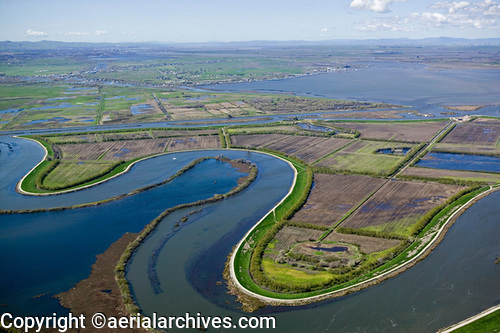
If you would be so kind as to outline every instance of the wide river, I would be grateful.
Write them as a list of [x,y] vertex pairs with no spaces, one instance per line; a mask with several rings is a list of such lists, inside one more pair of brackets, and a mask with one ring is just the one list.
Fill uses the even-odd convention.
[[[287,163],[265,154],[241,151],[201,151],[170,154],[140,162],[127,174],[93,188],[69,194],[47,197],[27,197],[15,193],[15,183],[43,157],[43,151],[38,145],[29,141],[5,136],[0,138],[0,209],[19,209],[64,206],[108,198],[165,179],[197,157],[222,154],[234,158],[246,158],[258,164],[260,174],[251,186],[236,196],[220,202],[176,212],[163,220],[155,231],[136,252],[126,272],[136,300],[146,314],[183,315],[187,312],[194,314],[240,317],[245,314],[240,311],[234,297],[226,294],[226,288],[219,283],[226,258],[231,249],[254,223],[288,192],[294,174]],[[432,332],[500,303],[500,265],[494,263],[500,253],[499,233],[500,191],[482,199],[462,215],[449,231],[440,245],[424,260],[405,272],[376,286],[342,297],[302,307],[266,307],[254,314],[276,316],[277,332]],[[96,255],[102,252],[125,232],[136,232],[165,209],[181,203],[194,201],[229,191],[242,174],[226,163],[207,160],[170,183],[149,191],[96,207],[40,213],[0,215],[0,262],[4,270],[0,277],[0,300],[2,311],[22,315],[62,314],[66,312],[51,296],[68,289],[75,283],[88,276]],[[486,83],[481,93],[488,103],[495,101]],[[441,102],[446,91],[438,98],[424,97],[426,105]],[[175,223],[186,215],[189,219],[179,228],[174,228]],[[499,76],[491,75],[483,81],[494,80]],[[289,91],[287,87],[278,85],[278,90]],[[477,103],[481,98],[477,97],[472,101],[464,104]],[[480,81],[481,71],[475,81]],[[284,85],[293,84],[285,80]]]

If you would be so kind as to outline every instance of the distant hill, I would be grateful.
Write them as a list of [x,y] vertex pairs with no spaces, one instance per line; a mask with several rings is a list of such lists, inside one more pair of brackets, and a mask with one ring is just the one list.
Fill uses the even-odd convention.
[[0,41],[0,51],[46,50],[81,49],[96,48],[100,49],[119,48],[137,48],[160,47],[168,47],[173,49],[190,48],[251,48],[256,47],[311,46],[318,45],[322,46],[337,45],[396,46],[423,46],[438,45],[461,46],[500,45],[500,38],[471,39],[459,38],[440,37],[438,38],[414,39],[401,38],[399,39],[378,39],[356,40],[336,40],[314,41],[253,41],[231,42],[182,43],[168,43],[158,42],[136,43],[87,43],[75,42],[45,41],[33,42],[23,41],[19,42],[5,41]]

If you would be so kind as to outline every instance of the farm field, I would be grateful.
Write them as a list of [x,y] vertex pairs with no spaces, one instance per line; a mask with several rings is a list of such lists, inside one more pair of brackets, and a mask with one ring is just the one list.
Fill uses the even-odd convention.
[[404,176],[411,176],[428,178],[439,179],[458,179],[463,180],[484,182],[488,183],[493,184],[500,181],[500,174],[485,173],[481,172],[463,171],[451,170],[435,169],[416,167],[411,167],[406,169],[402,174]]
[[191,150],[196,149],[203,149],[220,148],[221,146],[220,141],[218,136],[193,136],[189,137],[185,137],[171,138],[167,148],[168,152],[169,151]]
[[312,163],[325,156],[339,149],[340,149],[353,142],[353,140],[337,138],[329,138],[319,142],[312,146],[307,147],[295,153],[295,157],[296,156],[303,160],[307,163]]
[[265,127],[258,127],[260,126],[252,127],[230,128],[226,131],[231,135],[257,134],[270,134],[274,132],[283,133],[283,132],[292,133],[296,133],[300,131],[296,126],[283,124],[279,126]]
[[360,138],[370,139],[411,142],[424,142],[428,141],[441,130],[443,129],[448,122],[446,121],[431,121],[429,122],[414,122],[410,123],[402,122],[393,123],[381,122],[369,122],[365,123],[357,122],[334,123],[336,125],[347,128],[355,129],[360,132]]
[[273,240],[269,243],[264,256],[275,260],[278,254],[282,251],[288,251],[291,247],[297,243],[307,241],[314,241],[318,239],[325,231],[310,229],[302,228],[291,226],[285,226],[275,235]]
[[231,138],[232,145],[237,146],[259,148],[264,147],[271,144],[281,141],[289,136],[282,134],[265,134],[263,135],[232,135]]
[[314,174],[314,186],[304,206],[293,216],[292,221],[298,223],[307,223],[329,227],[333,227],[345,214],[370,194],[381,186],[386,180],[379,178],[373,178],[365,176],[351,175],[321,174]]
[[441,141],[433,146],[433,151],[461,152],[464,153],[473,154],[500,155],[500,121],[493,119],[483,118],[479,118],[470,122],[457,124]]
[[154,139],[150,140],[131,140],[117,141],[101,142],[82,144],[66,144],[60,146],[64,160],[77,160],[81,161],[88,160],[116,161],[127,160],[164,152],[168,143],[168,139]]
[[297,153],[301,151],[312,147],[327,140],[327,138],[323,137],[298,136],[287,136],[282,140],[276,141],[266,146],[267,148],[283,152],[287,154],[293,155],[297,156]]
[[487,124],[474,121],[469,123],[457,124],[453,130],[449,133],[446,136],[441,142],[447,144],[472,144],[482,146],[490,146],[494,147],[498,146],[500,135],[500,123],[491,122]]
[[349,243],[358,245],[361,252],[368,254],[374,253],[386,250],[394,247],[400,244],[402,241],[395,239],[388,239],[372,237],[364,236],[349,234],[344,234],[338,233],[334,231],[327,236],[323,241]]
[[347,219],[340,225],[343,227],[358,229],[364,229],[386,233],[391,233],[403,236],[409,236],[412,232],[412,225],[418,221],[426,213],[433,208],[446,202],[448,198],[465,188],[462,186],[431,183],[403,181],[392,180],[388,182]]
[[87,161],[83,162],[67,161],[63,161],[57,165],[57,167],[47,175],[43,182],[43,186],[46,188],[64,188],[72,186],[68,184],[77,184],[87,179],[109,172],[117,163],[116,161],[111,162],[109,161]]
[[415,144],[386,142],[362,140],[357,141],[341,150],[333,155],[318,162],[315,166],[328,168],[333,170],[354,172],[355,173],[365,173],[382,175],[386,173],[399,163],[405,157],[388,154],[377,153],[378,150],[388,148],[413,148]]

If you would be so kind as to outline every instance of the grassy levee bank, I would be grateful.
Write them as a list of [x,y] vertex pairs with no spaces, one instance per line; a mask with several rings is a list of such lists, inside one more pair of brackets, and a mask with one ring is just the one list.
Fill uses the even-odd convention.
[[[249,163],[251,168],[249,175],[245,177],[245,180],[226,194],[217,194],[210,198],[204,200],[200,200],[192,203],[183,204],[167,209],[147,225],[145,227],[134,241],[130,242],[117,264],[115,268],[115,279],[119,287],[122,297],[125,306],[130,315],[136,315],[140,313],[140,309],[135,303],[132,298],[129,284],[125,276],[125,268],[133,253],[139,246],[153,231],[162,220],[171,213],[180,209],[198,206],[219,201],[237,194],[246,188],[256,179],[258,171],[256,166],[245,161],[239,161],[242,163]],[[202,161],[211,157],[205,157],[194,161],[190,165],[189,169]],[[230,160],[224,157],[215,157],[224,162],[230,162]]]
[[498,333],[500,330],[499,328],[500,324],[500,310],[498,306],[495,306],[497,310],[489,314],[484,316],[480,316],[481,314],[472,317],[465,321],[469,323],[459,323],[448,328],[441,329],[437,332],[449,333],[447,332],[462,333],[474,333],[478,332],[485,333]]
[[44,180],[50,172],[54,170],[60,162],[60,159],[54,159],[54,151],[51,144],[39,137],[23,137],[23,138],[32,140],[38,143],[45,149],[46,153],[44,159],[27,174],[18,184],[17,188],[19,192],[29,195],[46,195],[66,193],[101,183],[126,172],[131,165],[139,161],[159,155],[155,154],[147,156],[135,158],[128,161],[121,161],[116,163],[109,168],[98,174],[67,184],[67,186],[53,186],[44,184]]
[[[295,292],[290,287],[285,293],[274,291],[266,287],[261,286],[253,277],[251,269],[252,261],[251,253],[258,251],[258,235],[263,239],[275,229],[279,230],[279,224],[275,223],[269,218],[274,216],[269,214],[256,229],[257,232],[248,234],[234,254],[234,271],[235,277],[240,285],[240,291],[249,296],[273,305],[302,305],[330,297],[341,296],[381,282],[386,279],[396,275],[409,268],[429,254],[444,236],[444,234],[464,208],[489,189],[491,187],[473,187],[464,190],[448,200],[446,204],[429,212],[415,225],[414,234],[410,239],[404,241],[397,247],[386,250],[382,265],[369,259],[359,271],[348,274],[349,279],[333,279],[323,284],[323,288],[316,286],[306,286],[312,290]],[[269,231],[266,235],[262,231],[266,227]]]

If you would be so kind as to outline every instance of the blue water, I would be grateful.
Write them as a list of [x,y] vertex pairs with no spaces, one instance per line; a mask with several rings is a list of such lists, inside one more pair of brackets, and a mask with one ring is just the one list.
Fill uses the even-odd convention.
[[61,117],[55,117],[48,119],[44,119],[34,120],[26,123],[23,125],[28,125],[41,123],[48,122],[57,122],[61,123],[70,121],[72,119]]
[[406,155],[409,150],[410,152],[411,148],[406,147],[404,148],[387,148],[379,149],[375,152],[380,154],[384,154],[395,155],[393,154],[402,155]]
[[13,108],[8,108],[10,109],[0,110],[0,114],[11,113],[18,113],[26,109],[20,108],[21,109]]
[[[61,310],[52,296],[68,289],[71,285],[88,276],[96,255],[105,251],[109,245],[126,232],[137,232],[164,210],[175,205],[199,200],[210,197],[215,193],[225,193],[237,185],[236,180],[243,175],[228,164],[208,159],[166,185],[104,205],[80,209],[32,214],[0,214],[0,261],[4,267],[8,267],[9,274],[0,274],[0,304],[8,304],[3,310],[22,315],[45,315]],[[47,297],[32,298],[47,293]],[[160,158],[156,163],[163,163]]]
[[331,132],[335,130],[326,127],[315,125],[307,124],[303,123],[299,123],[298,126],[302,128],[302,129],[319,132]]
[[132,106],[129,108],[131,109],[131,113],[134,115],[142,114],[152,110],[152,106],[149,104],[142,104],[138,105]]
[[78,107],[78,105],[73,105],[69,103],[62,103],[58,105],[51,105],[39,107],[32,108],[29,110],[43,110],[58,109],[69,108]]
[[[463,69],[441,70],[428,70],[422,64],[368,62],[361,65],[369,66],[359,70],[333,73],[288,79],[245,83],[223,84],[202,86],[212,90],[294,94],[302,96],[377,102],[385,102],[411,106],[420,112],[429,113],[442,118],[441,112],[450,111],[445,109],[441,105],[469,105],[474,104],[491,106],[467,114],[476,114],[496,116],[500,116],[500,69],[475,70]],[[418,118],[409,114],[407,118]]]
[[476,171],[496,172],[500,172],[500,157],[476,155],[472,155],[453,153],[430,152],[416,164],[416,166],[441,169]]

